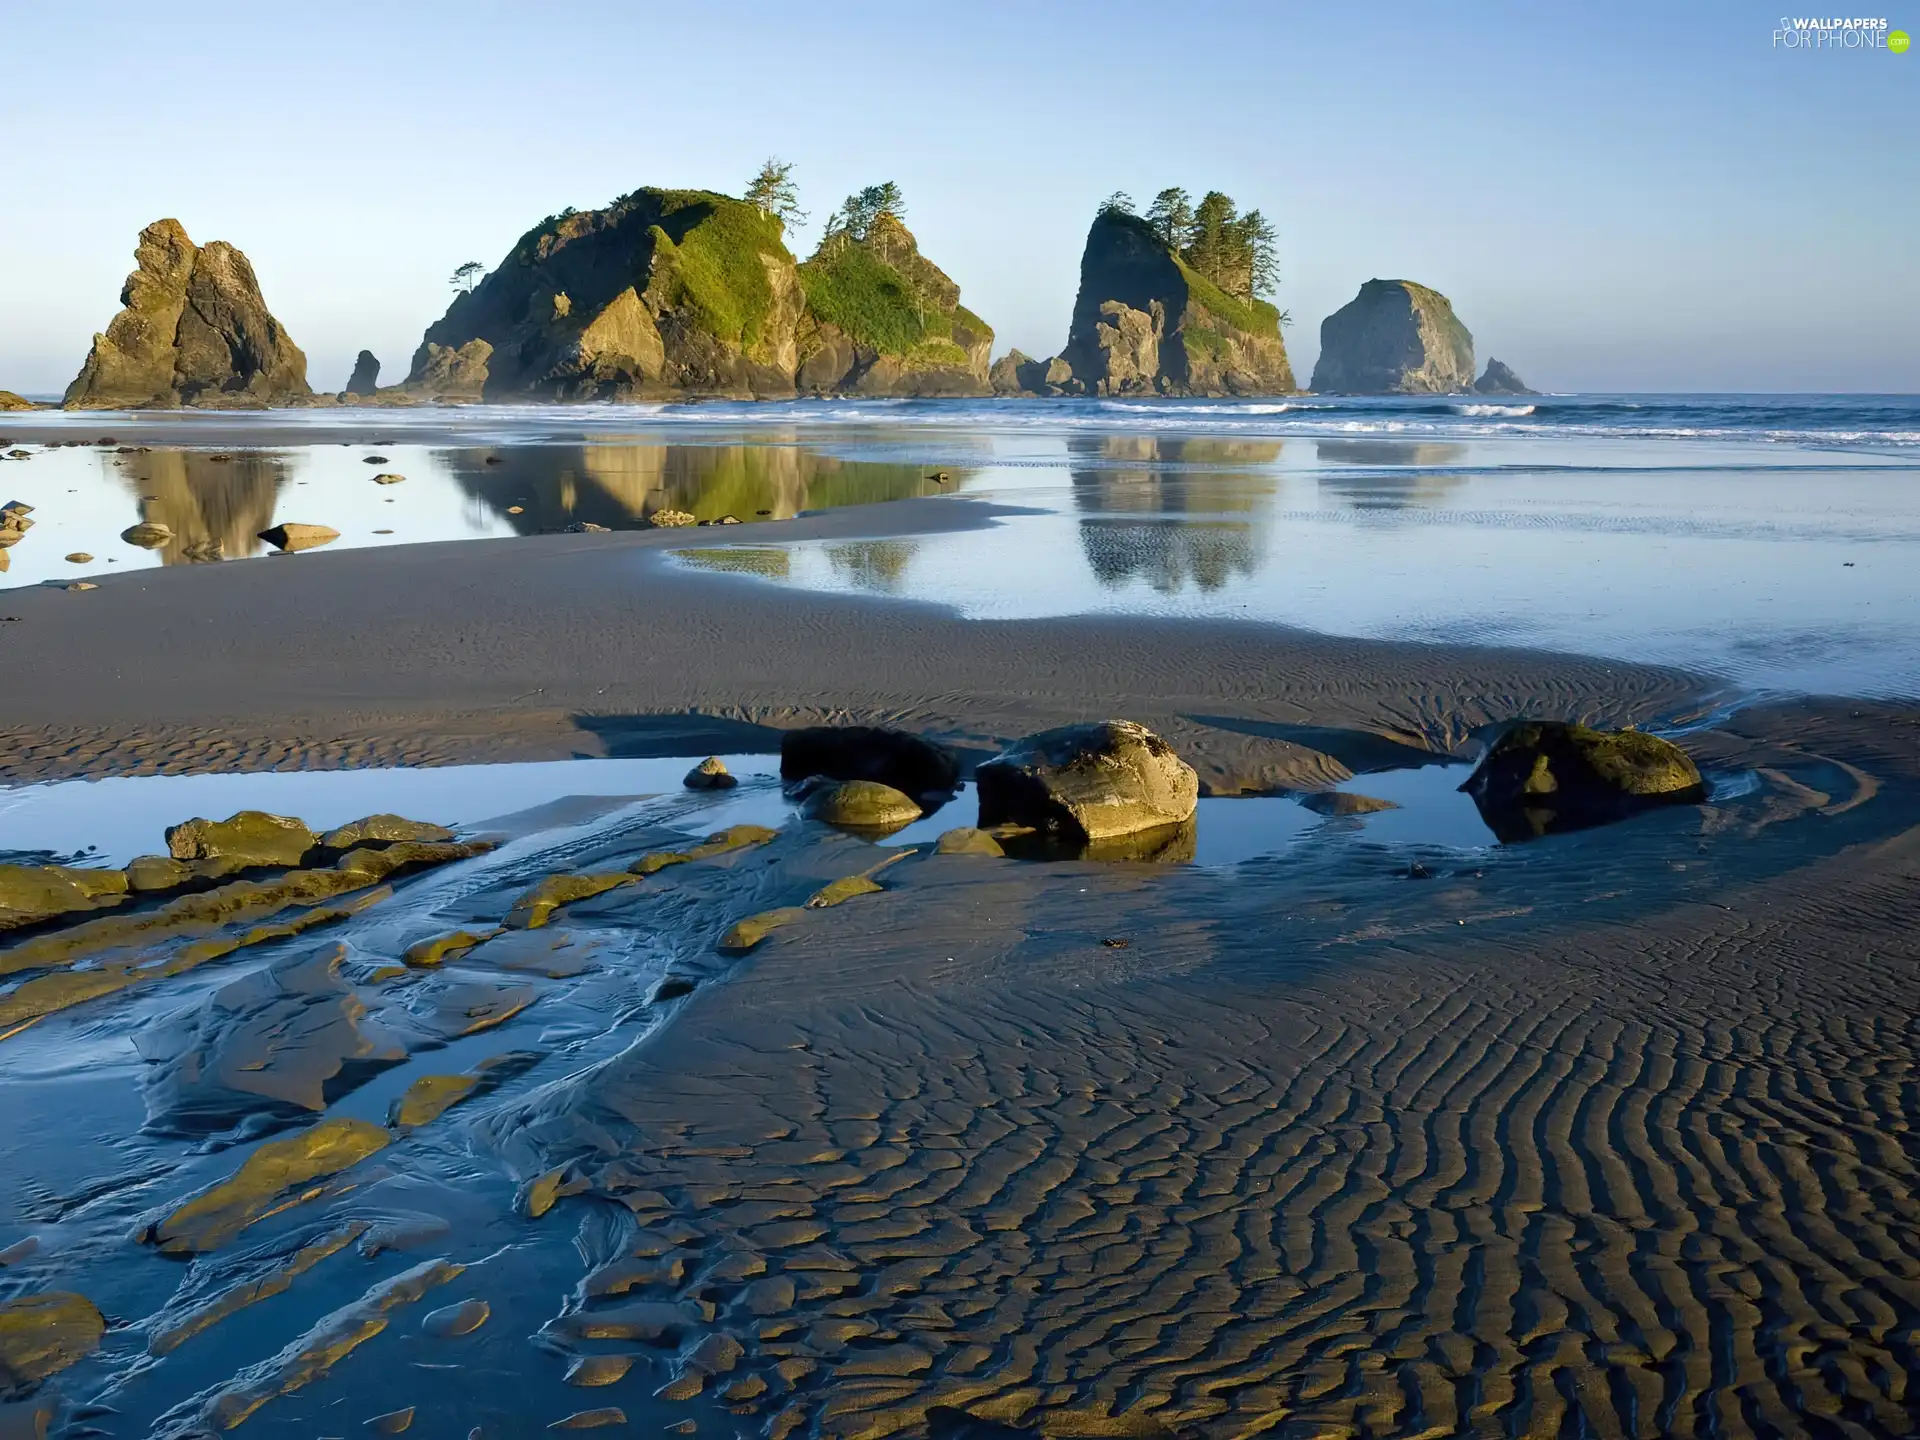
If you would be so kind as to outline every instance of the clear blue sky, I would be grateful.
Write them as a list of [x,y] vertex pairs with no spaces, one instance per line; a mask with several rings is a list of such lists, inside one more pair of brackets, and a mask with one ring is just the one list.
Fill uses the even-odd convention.
[[[398,379],[460,261],[496,262],[525,227],[567,204],[586,209],[643,183],[737,190],[768,153],[794,160],[813,221],[793,238],[803,253],[839,197],[879,178],[903,185],[912,229],[1007,345],[1049,355],[1064,342],[1086,222],[1107,192],[1220,188],[1278,222],[1296,368],[1310,372],[1320,320],[1372,276],[1415,278],[1450,295],[1478,345],[1547,389],[1920,390],[1920,52],[1786,54],[1770,44],[1784,2],[1602,5],[1187,3],[700,3],[210,3],[188,15],[148,4],[6,0],[0,148],[0,388],[61,390],[113,312],[138,229],[164,215],[245,250],[321,388],[338,388],[363,345]],[[1920,36],[1920,0],[1888,19]]]

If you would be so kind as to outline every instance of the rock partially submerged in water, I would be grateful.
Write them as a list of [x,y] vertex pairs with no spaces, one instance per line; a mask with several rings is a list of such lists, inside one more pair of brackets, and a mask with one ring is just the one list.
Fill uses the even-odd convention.
[[292,553],[324,545],[339,538],[339,532],[327,526],[297,522],[286,522],[258,533],[258,538],[267,542],[283,553]]
[[367,844],[411,842],[445,842],[454,839],[453,832],[442,826],[412,820],[390,813],[381,813],[365,817],[330,831],[321,837],[320,843],[331,849],[346,851]]
[[1632,728],[1609,733],[1571,722],[1521,721],[1510,726],[1497,737],[1461,789],[1471,795],[1485,820],[1503,842],[1611,822],[1652,805],[1695,802],[1705,797],[1704,781],[1691,758],[1674,743]]
[[0,1394],[26,1388],[73,1365],[95,1351],[105,1331],[105,1321],[95,1305],[76,1293],[51,1292],[0,1302]]
[[319,838],[299,819],[249,809],[218,822],[197,817],[165,830],[170,855],[177,860],[227,859],[249,866],[297,866]]
[[948,748],[909,732],[874,726],[813,726],[785,731],[781,741],[781,777],[790,783],[822,775],[838,781],[871,780],[922,802],[933,796],[944,802],[959,783],[959,760]]
[[1184,824],[1195,815],[1198,793],[1198,776],[1165,741],[1142,725],[1124,719],[1068,726],[1027,737],[976,770],[981,825],[1021,824],[1060,838],[1096,841]]
[[804,810],[808,816],[838,826],[867,830],[889,830],[899,828],[920,818],[923,809],[912,797],[893,787],[869,780],[850,780],[817,788],[805,799]]
[[737,785],[737,778],[730,773],[722,760],[716,756],[710,756],[688,772],[683,781],[685,788],[696,790],[728,789]]
[[1367,394],[1461,393],[1468,390],[1474,382],[1473,340],[1444,295],[1412,281],[1373,279],[1364,283],[1355,299],[1322,321],[1321,352],[1310,383],[1313,391]]
[[1400,808],[1395,802],[1352,792],[1327,791],[1309,794],[1300,801],[1303,808],[1320,815],[1330,817],[1342,817],[1355,816]]
[[123,531],[120,538],[126,543],[142,549],[156,549],[166,546],[173,538],[171,527],[159,522],[140,522]]
[[1524,396],[1537,394],[1504,362],[1490,358],[1483,373],[1472,385],[1473,393],[1484,395]]
[[128,891],[128,876],[121,871],[59,866],[0,865],[0,932],[64,915],[118,904]]

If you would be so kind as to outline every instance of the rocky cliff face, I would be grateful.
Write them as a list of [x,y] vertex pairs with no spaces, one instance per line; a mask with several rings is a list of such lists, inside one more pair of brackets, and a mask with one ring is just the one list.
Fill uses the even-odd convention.
[[414,360],[407,388],[427,394],[584,399],[695,394],[746,398],[791,395],[804,297],[778,222],[745,203],[709,192],[642,189],[603,209],[552,217],[524,235],[500,265],[428,330]]
[[259,406],[309,397],[305,358],[267,308],[246,256],[222,241],[195,247],[178,221],[166,218],[142,230],[136,253],[137,266],[120,293],[123,309],[95,340],[81,372],[67,390],[64,403],[71,408],[121,408],[176,405]]
[[980,395],[990,393],[989,362],[993,331],[961,303],[959,286],[920,252],[915,238],[898,219],[883,214],[863,238],[844,233],[829,236],[798,272],[808,304],[799,339],[800,361],[795,383],[800,391],[896,395]]
[[1455,316],[1449,299],[1435,291],[1410,281],[1373,279],[1365,283],[1354,300],[1321,322],[1321,353],[1310,382],[1313,391],[1370,394],[1456,393],[1468,390],[1475,381],[1472,334]]
[[1045,375],[1038,393],[1213,395],[1256,395],[1286,393],[1296,388],[1275,306],[1231,296],[1186,265],[1143,219],[1109,210],[1094,219],[1083,254],[1080,286],[1063,360],[1072,373]]

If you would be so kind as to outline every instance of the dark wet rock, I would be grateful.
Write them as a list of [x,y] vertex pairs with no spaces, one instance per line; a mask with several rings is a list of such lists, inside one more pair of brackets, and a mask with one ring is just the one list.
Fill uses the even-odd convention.
[[593,533],[610,533],[610,527],[591,522],[577,521],[564,527],[564,533],[576,534]]
[[961,827],[947,831],[940,836],[934,848],[934,853],[942,855],[968,854],[1001,857],[1006,853],[999,841],[982,829],[971,827]]
[[120,538],[126,543],[144,549],[156,549],[164,547],[173,540],[173,532],[169,526],[160,522],[141,522],[123,531]]
[[690,994],[696,988],[697,982],[694,978],[683,975],[669,975],[662,978],[649,998],[651,1003],[663,1003]]
[[297,522],[285,522],[258,533],[258,538],[267,542],[283,553],[293,553],[325,545],[339,538],[339,532],[327,526]]
[[1507,842],[1614,821],[1654,805],[1697,802],[1705,797],[1705,785],[1695,763],[1678,745],[1638,730],[1600,731],[1583,725],[1552,721],[1520,721],[1509,726],[1495,738],[1462,790],[1472,796],[1483,818],[1499,839]]
[[256,407],[310,396],[305,358],[267,308],[246,256],[222,241],[195,247],[178,221],[167,218],[143,229],[136,252],[137,267],[123,286],[120,310],[103,334],[97,335],[82,370],[67,390],[63,403],[69,408],[111,408],[179,404]]
[[127,875],[118,870],[96,870],[79,867],[16,865],[0,865],[0,931],[121,903],[130,887]]
[[1506,364],[1496,359],[1489,359],[1484,372],[1473,384],[1472,388],[1475,394],[1524,396],[1537,394]]
[[359,353],[344,392],[347,396],[360,397],[372,396],[378,389],[379,360],[369,351],[364,349]]
[[852,828],[880,830],[898,828],[920,818],[923,809],[916,800],[894,787],[867,780],[848,780],[817,788],[804,800],[804,813],[825,823]]
[[737,778],[728,771],[723,761],[716,756],[710,756],[688,772],[683,781],[685,787],[692,790],[731,789],[738,784]]
[[81,1295],[64,1292],[51,1292],[0,1301],[0,1394],[24,1389],[79,1362],[96,1350],[105,1332],[105,1322],[96,1306]]
[[1071,375],[1047,373],[1036,386],[1029,372],[1021,388],[1044,394],[1064,388],[1087,394],[1259,395],[1291,392],[1296,387],[1280,327],[1280,312],[1268,302],[1229,296],[1189,266],[1145,219],[1117,211],[1104,210],[1088,230],[1068,342],[1060,358]]
[[388,813],[381,813],[362,818],[328,832],[321,838],[320,843],[331,849],[346,851],[366,844],[409,842],[445,842],[454,839],[454,833],[445,827]]
[[165,833],[170,855],[178,860],[225,859],[247,866],[296,866],[317,841],[315,834],[300,820],[258,811],[242,811],[219,823],[198,817],[167,829]]
[[925,804],[929,797],[948,798],[959,782],[959,760],[948,748],[909,732],[873,726],[814,726],[785,731],[781,741],[781,779],[790,783],[818,775],[840,781],[867,780],[889,786]]
[[1027,737],[975,771],[981,826],[1009,823],[1029,825],[1044,833],[1095,842],[1181,824],[1194,817],[1198,792],[1197,774],[1160,737],[1134,721],[1114,720],[1068,726]]
[[1400,808],[1396,803],[1367,795],[1345,792],[1318,792],[1305,796],[1300,803],[1309,811],[1329,817],[1362,815]]
[[1320,353],[1310,387],[1322,393],[1458,393],[1470,390],[1474,379],[1473,336],[1454,314],[1450,301],[1436,291],[1411,281],[1374,279],[1364,283],[1355,299],[1322,321]]

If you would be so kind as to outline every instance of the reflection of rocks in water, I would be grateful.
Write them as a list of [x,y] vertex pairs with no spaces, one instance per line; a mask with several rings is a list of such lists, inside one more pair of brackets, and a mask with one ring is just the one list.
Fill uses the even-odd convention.
[[906,570],[917,548],[913,541],[894,539],[860,541],[832,544],[825,547],[825,554],[835,574],[857,589],[883,593],[897,593],[902,587]]
[[1190,584],[1202,590],[1218,590],[1235,576],[1256,572],[1264,556],[1264,526],[1251,519],[1217,519],[1222,514],[1248,514],[1270,507],[1277,481],[1264,468],[1280,457],[1281,441],[1202,437],[1106,436],[1070,438],[1069,453],[1082,462],[1071,474],[1076,507],[1084,513],[1079,534],[1089,565],[1102,584],[1115,587],[1139,577],[1161,593],[1176,593]]
[[122,480],[140,501],[140,522],[167,526],[172,536],[158,551],[164,564],[185,564],[246,557],[264,549],[257,536],[272,523],[279,490],[291,474],[283,456],[243,451],[217,462],[208,454],[187,451],[157,450],[115,457]]
[[1322,463],[1388,469],[1405,468],[1406,474],[1321,476],[1321,489],[1358,508],[1402,508],[1438,502],[1463,482],[1463,475],[1416,473],[1438,467],[1461,465],[1467,459],[1468,447],[1462,444],[1368,439],[1324,439],[1316,442],[1317,456]]
[[[916,465],[841,460],[806,449],[781,435],[779,442],[747,445],[603,444],[452,452],[448,458],[461,487],[524,534],[552,531],[583,520],[617,529],[641,528],[654,513],[677,509],[711,521],[730,514],[740,520],[791,518],[802,510],[889,500],[943,491]],[[523,506],[523,514],[507,515],[513,505]]]
[[742,547],[690,549],[678,552],[683,560],[701,569],[726,573],[746,574],[766,579],[783,580],[790,578],[791,556],[789,551],[780,547]]

